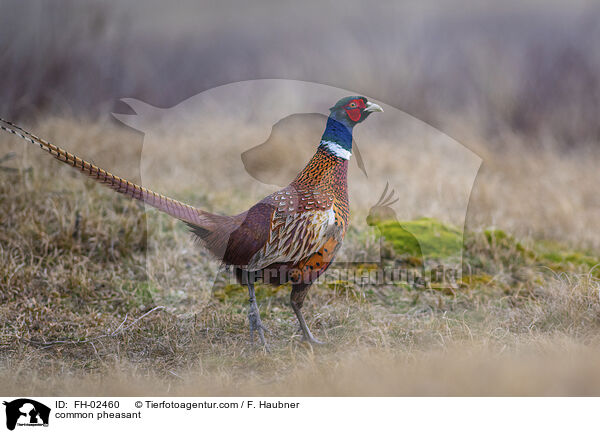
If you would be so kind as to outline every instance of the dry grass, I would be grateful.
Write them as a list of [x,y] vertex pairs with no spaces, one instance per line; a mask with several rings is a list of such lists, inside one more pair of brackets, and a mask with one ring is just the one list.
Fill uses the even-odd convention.
[[[402,286],[362,287],[334,290],[326,284],[315,285],[305,307],[310,327],[329,344],[314,349],[299,342],[295,319],[287,305],[288,289],[260,298],[260,307],[273,349],[270,354],[249,344],[243,291],[233,291],[228,299],[218,298],[204,281],[212,266],[204,252],[194,246],[183,226],[165,217],[144,213],[143,209],[52,160],[35,148],[5,135],[0,137],[0,155],[12,150],[20,156],[11,165],[31,171],[0,172],[0,381],[3,394],[106,395],[162,394],[205,395],[600,395],[599,352],[600,312],[598,275],[589,262],[548,262],[521,251],[533,251],[543,242],[568,250],[588,250],[589,257],[598,257],[597,200],[593,189],[598,183],[599,154],[590,150],[565,155],[550,147],[532,152],[516,144],[512,152],[487,152],[468,212],[465,262],[473,274],[457,291],[445,292]],[[65,147],[136,181],[142,136],[109,123],[48,119],[33,129]],[[245,193],[246,180],[233,178],[222,191],[170,191],[197,204],[234,210],[255,199]],[[405,219],[436,212],[430,203],[418,201],[420,184],[411,186]],[[489,242],[481,229],[493,225],[515,235],[517,240]],[[382,180],[395,174],[381,163]],[[381,142],[371,152],[384,153],[388,144]],[[432,173],[432,181],[445,172]]]

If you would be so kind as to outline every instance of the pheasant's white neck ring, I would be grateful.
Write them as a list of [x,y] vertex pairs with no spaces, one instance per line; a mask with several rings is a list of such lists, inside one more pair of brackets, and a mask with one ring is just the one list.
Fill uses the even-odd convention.
[[351,151],[349,151],[336,142],[327,140],[322,140],[320,144],[324,146],[325,148],[336,156],[345,160],[349,160],[352,154]]

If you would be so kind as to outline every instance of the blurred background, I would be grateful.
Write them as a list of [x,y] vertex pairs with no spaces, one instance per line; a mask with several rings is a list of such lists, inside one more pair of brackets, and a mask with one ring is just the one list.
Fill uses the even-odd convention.
[[120,97],[133,97],[164,108],[207,89],[234,81],[264,78],[283,78],[305,80],[350,89],[392,105],[432,124],[460,141],[476,133],[495,145],[502,145],[502,134],[506,131],[528,137],[531,147],[550,137],[566,148],[597,140],[600,135],[600,15],[600,4],[592,1],[560,1],[498,2],[454,0],[445,2],[385,1],[369,4],[363,0],[303,2],[261,0],[249,2],[183,0],[169,3],[156,0],[94,1],[54,0],[39,2],[3,0],[0,33],[0,110],[4,116],[15,119],[47,113],[94,116],[111,111]]

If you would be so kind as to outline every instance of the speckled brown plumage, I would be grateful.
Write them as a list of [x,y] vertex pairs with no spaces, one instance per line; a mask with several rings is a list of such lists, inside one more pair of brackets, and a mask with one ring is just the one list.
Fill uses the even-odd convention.
[[324,149],[319,149],[305,168],[290,185],[266,197],[246,212],[230,218],[239,225],[235,227],[221,227],[209,232],[200,228],[192,227],[193,231],[202,239],[213,253],[220,254],[226,264],[245,267],[251,271],[256,271],[269,267],[273,269],[279,264],[292,271],[297,270],[303,272],[320,268],[326,269],[328,262],[324,260],[318,262],[307,264],[308,259],[322,250],[325,243],[331,239],[335,240],[336,245],[342,241],[346,228],[349,214],[348,207],[347,178],[348,161],[327,153]]

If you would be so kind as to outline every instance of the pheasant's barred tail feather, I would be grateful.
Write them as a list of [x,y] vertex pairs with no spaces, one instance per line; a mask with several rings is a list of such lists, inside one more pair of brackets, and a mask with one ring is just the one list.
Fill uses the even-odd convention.
[[114,175],[32,134],[11,122],[0,119],[0,129],[16,135],[33,144],[38,145],[57,159],[80,170],[96,180],[118,192],[141,201],[189,224],[204,227],[211,224],[211,215],[203,211],[157,193]]

